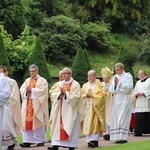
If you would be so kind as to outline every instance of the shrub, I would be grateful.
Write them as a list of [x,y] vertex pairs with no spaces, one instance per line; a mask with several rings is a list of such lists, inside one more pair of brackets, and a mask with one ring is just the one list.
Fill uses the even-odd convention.
[[50,62],[57,64],[57,63],[61,63],[65,65],[68,65],[72,63],[72,60],[76,52],[79,47],[85,47],[86,43],[85,44],[86,33],[81,30],[80,24],[78,21],[68,17],[61,15],[57,15],[59,16],[54,16],[48,19],[44,19],[43,22],[43,27],[41,31],[41,40],[43,44],[46,55],[47,60]]

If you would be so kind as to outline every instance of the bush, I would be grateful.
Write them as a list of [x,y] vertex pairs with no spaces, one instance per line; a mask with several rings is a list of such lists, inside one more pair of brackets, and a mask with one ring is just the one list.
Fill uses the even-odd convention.
[[59,64],[57,63],[61,63],[65,65],[68,65],[72,63],[72,60],[76,52],[79,47],[85,47],[86,43],[85,44],[86,33],[81,30],[80,24],[78,21],[68,17],[61,15],[57,15],[59,16],[54,16],[48,19],[44,19],[43,22],[43,27],[41,31],[41,40],[43,44],[46,55],[47,60],[52,63]]
[[107,24],[103,22],[98,22],[94,23],[90,22],[88,23],[83,25],[83,31],[86,32],[87,36],[86,40],[87,44],[87,49],[93,51],[100,52],[100,53],[104,52],[108,52],[109,48],[109,45],[108,47],[107,43],[109,40],[107,35],[108,35],[109,32],[110,34],[110,24]]

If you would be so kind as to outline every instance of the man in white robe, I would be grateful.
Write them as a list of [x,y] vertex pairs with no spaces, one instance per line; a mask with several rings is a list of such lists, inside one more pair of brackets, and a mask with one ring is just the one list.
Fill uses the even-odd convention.
[[70,68],[64,67],[63,72],[64,80],[59,82],[57,87],[56,89],[52,91],[51,95],[52,107],[50,117],[50,121],[51,131],[50,131],[52,139],[52,144],[51,142],[52,147],[48,147],[49,150],[58,150],[59,147],[62,147],[69,148],[69,150],[73,150],[77,147],[78,143],[79,133],[79,123],[83,120],[84,116],[84,107],[83,102],[81,96],[81,88],[78,82],[73,79],[72,76],[72,72]]
[[135,112],[135,127],[134,136],[142,136],[142,134],[150,134],[150,78],[147,77],[146,72],[147,71],[141,70],[138,73],[138,78],[141,80],[137,81],[137,82],[135,86],[134,91],[136,99]]
[[32,64],[29,68],[30,76],[32,77],[27,78],[23,84],[22,85],[20,89],[21,96],[22,100],[22,121],[23,129],[22,133],[23,139],[23,144],[19,145],[22,147],[29,147],[33,144],[35,144],[37,146],[44,146],[44,142],[47,142],[46,134],[45,134],[48,123],[49,118],[48,107],[48,84],[46,80],[38,74],[38,66],[37,66],[34,64]]
[[129,127],[130,123],[131,115],[131,104],[132,100],[131,99],[131,94],[130,96],[133,86],[133,78],[130,73],[126,73],[124,70],[124,66],[122,63],[118,63],[115,65],[115,69],[116,75],[113,77],[112,82],[112,83],[109,88],[109,91],[113,93],[114,95],[114,103],[112,109],[112,115],[110,129],[110,140],[116,140],[116,143],[126,143],[128,138]]
[[10,87],[4,74],[2,73],[0,73],[0,121],[1,119],[0,128],[0,148],[1,150],[2,142],[2,132],[3,118],[4,110],[4,106],[9,99],[10,93]]
[[[11,150],[15,147],[15,144],[18,148],[19,146],[19,142],[18,144],[17,136],[13,122],[12,117],[10,105],[10,101],[12,100],[11,97],[12,99],[13,90],[17,91],[17,89],[13,89],[13,85],[14,81],[13,83],[14,80],[11,79],[7,76],[8,74],[7,68],[4,66],[0,66],[0,72],[1,72],[6,76],[8,84],[9,84],[10,88],[10,95],[9,99],[4,106],[3,124],[2,126],[3,134],[3,138],[2,143],[3,147],[9,147],[6,149]],[[19,113],[17,114],[13,114],[15,118],[15,115],[18,119],[18,123],[16,124],[19,124],[19,116],[21,120],[21,110],[19,115]],[[16,104],[13,109],[14,110],[21,109],[21,106],[19,109]],[[18,97],[16,97],[14,98],[19,98],[19,102],[20,104],[20,100],[19,89],[18,90]],[[21,121],[20,119],[20,123],[21,125]]]

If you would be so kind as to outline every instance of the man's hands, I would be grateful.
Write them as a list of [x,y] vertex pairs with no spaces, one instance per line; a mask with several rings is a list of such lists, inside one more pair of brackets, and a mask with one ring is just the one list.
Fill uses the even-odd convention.
[[65,88],[64,90],[61,86],[61,94],[64,95],[66,94]]
[[119,81],[119,80],[115,75],[114,79],[115,85],[117,85]]
[[88,98],[93,98],[93,94],[91,93],[87,93],[86,96]]
[[143,92],[139,92],[139,91],[135,93],[135,96],[139,96],[145,94]]
[[26,90],[29,94],[30,93],[32,89],[29,85],[28,87],[27,85]]

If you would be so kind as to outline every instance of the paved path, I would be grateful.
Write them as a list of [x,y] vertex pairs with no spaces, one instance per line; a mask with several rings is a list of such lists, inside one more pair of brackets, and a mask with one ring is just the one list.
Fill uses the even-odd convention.
[[[132,142],[146,140],[150,140],[150,135],[145,135],[141,137],[136,137],[132,134],[130,133],[129,135],[128,142]],[[87,150],[92,149],[87,147],[87,146],[85,137],[81,137],[80,139],[79,137],[79,142],[77,150]],[[45,143],[45,146],[39,147],[31,146],[33,147],[27,148],[22,148],[19,150],[47,150],[47,147],[50,146],[50,143]],[[99,147],[103,147],[108,146],[115,145],[117,144],[111,141],[105,141],[102,137],[99,142]],[[69,150],[66,148],[59,148],[59,150]]]

